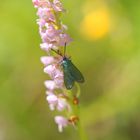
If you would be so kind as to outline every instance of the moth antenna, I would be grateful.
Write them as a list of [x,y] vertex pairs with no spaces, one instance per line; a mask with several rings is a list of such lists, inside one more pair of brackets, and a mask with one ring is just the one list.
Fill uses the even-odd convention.
[[55,50],[51,48],[52,51],[59,55],[63,57],[63,56],[59,50]]
[[66,57],[66,43],[65,41],[64,50],[64,56],[62,57]]

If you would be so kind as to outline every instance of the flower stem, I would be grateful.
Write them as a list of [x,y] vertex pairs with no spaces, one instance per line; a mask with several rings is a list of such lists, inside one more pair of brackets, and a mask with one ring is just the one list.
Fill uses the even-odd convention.
[[[80,105],[77,105],[75,111],[76,114],[79,118],[78,125],[76,126],[78,126],[79,140],[88,140],[87,135],[83,126],[82,122],[82,118],[80,112]],[[80,95],[81,93],[80,87],[78,83],[76,83],[77,89],[77,94],[76,92],[77,99]]]
[[80,111],[80,107],[78,107],[79,117],[78,127],[79,139],[82,140],[88,140],[87,135],[84,128],[81,120]]

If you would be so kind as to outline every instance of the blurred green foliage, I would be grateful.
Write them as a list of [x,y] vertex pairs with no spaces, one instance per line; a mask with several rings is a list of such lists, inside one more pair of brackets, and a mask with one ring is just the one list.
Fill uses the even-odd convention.
[[[68,53],[72,58],[74,62],[84,74],[86,80],[85,84],[81,85],[81,107],[82,123],[90,140],[140,140],[140,47],[139,49],[140,43],[139,39],[140,35],[140,12],[139,8],[140,4],[140,0],[107,0],[105,1],[101,0],[97,1],[89,0],[63,1],[64,5],[68,12],[62,16],[62,20],[69,28],[68,32],[75,41],[68,47]],[[22,1],[16,0],[7,0],[3,1],[1,0],[0,9],[0,140],[55,140],[56,138],[60,140],[78,140],[77,132],[72,127],[65,129],[64,133],[59,134],[53,119],[54,113],[49,111],[48,105],[45,100],[45,89],[43,84],[44,80],[48,78],[42,71],[43,67],[39,60],[41,56],[46,54],[39,49],[39,43],[41,42],[36,23],[36,9],[34,9],[31,0],[26,0]],[[93,6],[93,11],[101,5],[105,5],[109,12],[110,30],[95,40],[88,40],[80,31],[81,26],[79,26],[87,13],[83,12],[87,3],[91,3],[90,6]]]

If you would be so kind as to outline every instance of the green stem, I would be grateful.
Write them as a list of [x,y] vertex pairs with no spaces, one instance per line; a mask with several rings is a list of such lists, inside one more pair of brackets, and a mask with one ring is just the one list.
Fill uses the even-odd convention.
[[83,126],[81,118],[82,119],[81,115],[80,117],[80,107],[77,108],[79,109],[77,109],[79,113],[78,112],[79,118],[78,127],[79,139],[82,140],[88,140],[87,135]]
[[[76,105],[76,107],[74,107],[74,112],[79,118],[79,120],[77,124],[79,125],[77,125],[78,127],[79,139],[82,140],[88,140],[85,130],[82,123],[82,117],[80,111],[80,105]],[[80,87],[78,83],[76,83],[77,89],[76,97],[79,98],[81,92]]]
[[[73,111],[69,114],[66,114],[69,116],[74,115],[78,117],[79,119],[77,123],[76,122],[77,127],[77,131],[79,136],[79,140],[88,140],[85,130],[82,123],[82,117],[80,111],[80,105],[78,104],[73,104],[73,102],[71,102],[70,103],[72,110]],[[70,90],[64,89],[63,91],[65,94],[66,92],[69,97],[71,101],[73,101],[74,96],[75,97],[79,98],[81,91],[80,92],[80,87],[78,83],[75,83],[76,87],[77,87],[77,91],[75,95],[74,93],[73,95],[72,90]]]

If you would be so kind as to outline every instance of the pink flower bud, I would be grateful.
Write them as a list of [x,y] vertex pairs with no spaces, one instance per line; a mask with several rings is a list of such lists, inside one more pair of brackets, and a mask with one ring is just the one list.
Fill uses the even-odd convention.
[[62,71],[61,71],[53,64],[54,65],[49,65],[44,68],[44,72],[48,74],[51,78],[55,80],[56,78],[60,78],[64,76],[63,75]]
[[40,4],[39,0],[32,0],[34,7],[37,8]]
[[58,87],[63,88],[64,80],[63,79],[63,75],[62,77],[58,77],[54,79],[55,82]]
[[60,12],[65,10],[64,9],[61,2],[59,1],[61,0],[54,0],[53,3],[53,7],[56,12]]
[[49,65],[44,68],[44,72],[47,73],[53,80],[53,78],[55,75],[55,73],[56,69],[54,65]]
[[65,117],[61,116],[56,116],[55,119],[55,121],[58,126],[59,133],[60,132],[62,132],[64,127],[66,127],[68,125],[68,121]]
[[37,24],[42,28],[45,26],[46,22],[46,20],[42,18],[38,19],[37,20]]
[[52,47],[53,49],[53,45],[51,44],[45,43],[41,43],[43,44],[40,44],[41,49],[47,51],[48,53],[51,49]]
[[55,61],[54,57],[50,56],[42,56],[40,59],[42,63],[46,66],[47,66],[55,62]]
[[53,80],[46,80],[45,83],[44,83],[47,89],[52,91],[53,90],[57,88],[58,88],[56,84]]
[[38,14],[39,18],[44,19],[48,22],[52,22],[51,21],[55,22],[55,16],[51,9],[49,8],[43,8],[42,7],[38,8],[37,16]]
[[52,7],[52,3],[48,0],[32,0],[33,4],[35,8],[44,7],[48,7],[48,8]]
[[69,106],[66,99],[64,98],[60,98],[62,97],[58,98],[57,110],[59,111],[63,111],[64,109],[68,109],[68,105]]
[[54,110],[57,104],[58,100],[57,96],[53,94],[51,94],[47,96],[46,99],[48,102],[51,110]]
[[48,102],[51,110],[54,110],[55,108],[59,111],[64,111],[62,110],[69,109],[70,111],[70,107],[68,103],[66,98],[60,96],[56,96],[53,92],[49,92],[49,94],[47,91],[47,95],[46,99]]
[[59,45],[61,46],[65,46],[65,43],[67,43],[67,46],[71,41],[72,43],[72,40],[69,36],[68,34],[60,34],[60,40]]

